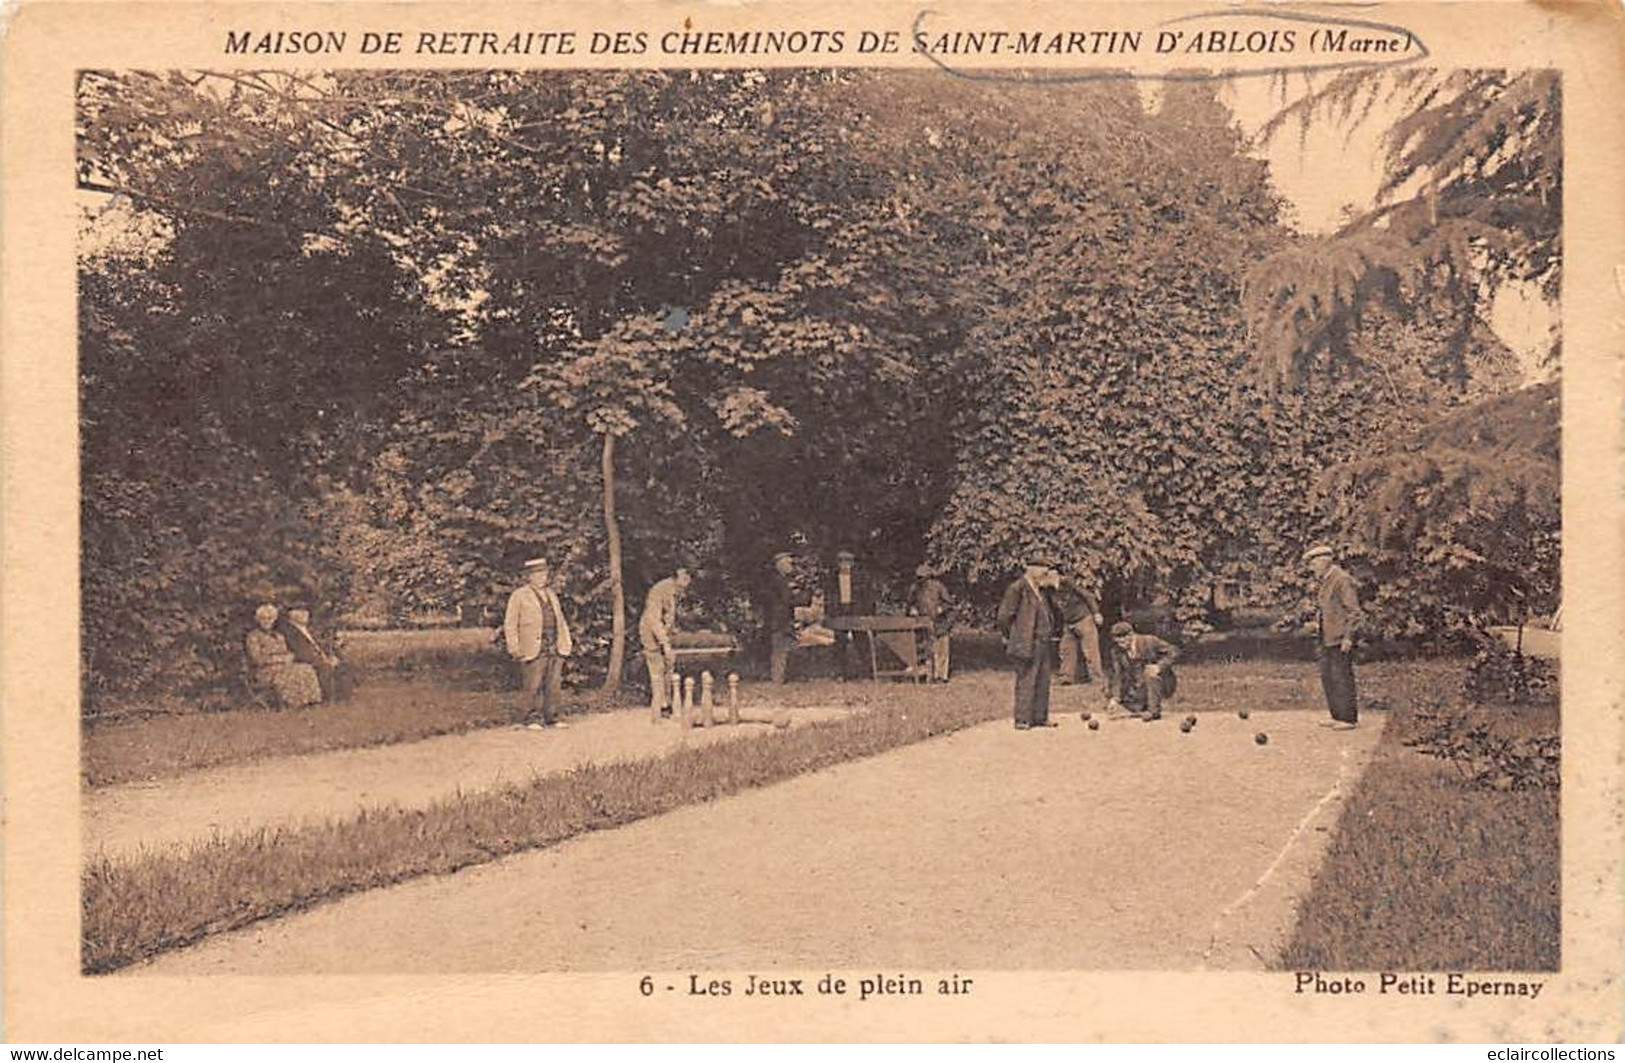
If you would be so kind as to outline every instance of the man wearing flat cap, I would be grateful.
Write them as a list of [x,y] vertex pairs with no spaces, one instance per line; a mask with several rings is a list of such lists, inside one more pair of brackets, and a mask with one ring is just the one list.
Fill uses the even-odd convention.
[[1034,557],[1027,565],[1024,573],[1009,585],[998,609],[997,622],[1005,637],[1006,653],[1015,668],[1014,725],[1019,730],[1055,726],[1049,720],[1049,695],[1051,678],[1050,643],[1059,627],[1049,596],[1060,580],[1048,558]]
[[1361,612],[1355,584],[1351,576],[1334,562],[1332,547],[1318,543],[1304,552],[1303,561],[1319,580],[1317,650],[1320,656],[1320,669],[1323,688],[1332,720],[1329,726],[1342,730],[1352,729],[1358,725],[1358,710],[1353,661],[1355,641],[1361,620]]
[[562,698],[561,687],[563,660],[572,652],[573,644],[559,597],[551,585],[552,574],[549,562],[543,558],[534,558],[523,563],[526,582],[511,593],[507,603],[503,629],[507,651],[519,666],[521,685],[525,695],[526,724],[532,729],[566,725],[557,719],[557,708]]

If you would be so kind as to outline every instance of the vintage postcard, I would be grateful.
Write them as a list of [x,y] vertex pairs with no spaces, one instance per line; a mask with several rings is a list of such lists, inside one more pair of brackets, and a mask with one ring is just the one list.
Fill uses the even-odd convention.
[[1625,318],[1625,64],[1617,3],[876,3],[435,4],[25,3],[8,9],[4,46],[3,629],[6,1037],[29,1042],[906,1040],[1616,1042],[1621,1033],[1621,331]]

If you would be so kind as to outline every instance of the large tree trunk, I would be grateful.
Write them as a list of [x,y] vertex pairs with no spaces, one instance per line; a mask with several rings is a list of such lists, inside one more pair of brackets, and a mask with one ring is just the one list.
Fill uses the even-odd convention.
[[625,612],[621,544],[615,506],[614,456],[616,435],[605,432],[602,453],[603,508],[607,543],[612,615],[612,638],[607,672],[603,688],[607,692],[613,693],[618,690],[623,670],[625,646]]

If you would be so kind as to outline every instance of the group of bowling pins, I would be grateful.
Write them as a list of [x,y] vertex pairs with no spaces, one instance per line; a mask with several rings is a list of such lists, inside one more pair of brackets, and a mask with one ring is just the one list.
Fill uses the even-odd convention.
[[[714,700],[714,680],[711,672],[704,671],[700,674],[696,701],[696,682],[693,676],[684,677],[674,672],[671,676],[671,703],[674,715],[685,730],[695,725],[695,710],[698,709],[701,726],[710,727],[716,723],[716,708]],[[739,676],[731,672],[727,677],[728,689],[728,723],[735,724],[740,723],[739,704]],[[652,707],[652,723],[660,720],[660,706],[655,703]]]

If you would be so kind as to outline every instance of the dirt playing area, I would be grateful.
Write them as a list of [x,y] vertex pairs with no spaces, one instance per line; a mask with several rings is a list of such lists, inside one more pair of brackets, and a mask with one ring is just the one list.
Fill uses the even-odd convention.
[[1019,733],[1002,721],[460,872],[366,893],[227,935],[127,970],[127,974],[455,973],[832,967],[868,965],[969,969],[1261,968],[1283,939],[1340,809],[1381,731],[1380,715],[1352,733],[1323,730],[1324,711],[1304,709],[1238,718],[1232,713],[1204,713],[1192,734],[1178,731],[1179,714],[1153,725],[1117,719],[1092,732],[1070,712],[1055,729]]

